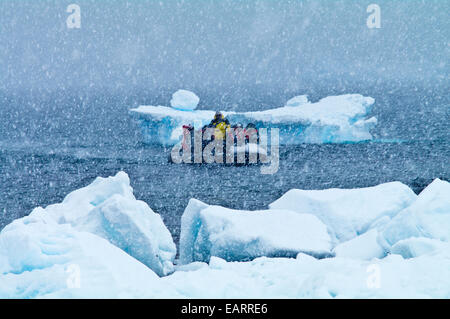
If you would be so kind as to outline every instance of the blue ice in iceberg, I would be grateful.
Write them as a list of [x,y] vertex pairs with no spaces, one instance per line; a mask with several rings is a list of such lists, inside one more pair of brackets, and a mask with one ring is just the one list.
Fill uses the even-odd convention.
[[[370,130],[377,124],[377,118],[368,116],[375,101],[372,97],[366,97],[359,94],[347,94],[338,96],[329,96],[315,103],[309,102],[305,95],[295,97],[289,100],[285,106],[263,111],[251,112],[222,112],[233,123],[239,122],[243,124],[254,123],[257,128],[278,128],[280,133],[280,145],[308,143],[340,143],[365,141],[373,139]],[[158,106],[141,106],[130,110],[131,116],[139,121],[144,143],[157,144],[168,146],[174,145],[181,140],[183,125],[191,124],[196,128],[200,128],[210,122],[216,112],[212,110],[194,110],[197,101],[188,93],[183,93],[180,99],[182,103],[171,103],[176,107]],[[181,110],[178,104],[188,105]]]

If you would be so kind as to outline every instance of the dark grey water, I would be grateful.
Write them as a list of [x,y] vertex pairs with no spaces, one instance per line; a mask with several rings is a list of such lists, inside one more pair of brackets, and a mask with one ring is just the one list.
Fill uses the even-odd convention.
[[280,151],[280,169],[275,175],[261,175],[258,167],[251,166],[237,167],[214,165],[189,166],[166,163],[169,151],[161,147],[145,145],[139,142],[139,129],[126,113],[129,108],[139,103],[149,103],[142,96],[126,95],[122,98],[99,95],[75,97],[49,97],[45,99],[29,96],[3,97],[0,101],[0,229],[16,218],[29,214],[34,207],[47,205],[61,201],[67,193],[91,183],[96,176],[110,176],[122,169],[129,174],[136,198],[146,201],[152,209],[162,215],[177,242],[179,235],[180,217],[190,198],[194,197],[210,204],[216,204],[239,209],[262,209],[291,188],[320,189],[335,187],[349,188],[371,186],[390,181],[400,181],[410,186],[415,192],[419,192],[435,178],[450,180],[448,124],[449,105],[447,93],[410,88],[410,92],[401,91],[391,92],[384,91],[372,94],[377,100],[373,113],[380,121],[374,133],[377,139],[405,140],[400,143],[386,143],[330,144],[318,145],[308,144],[292,147],[283,147]]
[[194,197],[211,204],[216,204],[239,209],[259,209],[265,207],[291,188],[316,189],[335,187],[348,188],[370,186],[385,182],[397,180],[404,182],[418,192],[436,177],[450,179],[449,163],[442,160],[443,155],[448,157],[448,145],[441,143],[423,143],[382,144],[374,143],[334,145],[305,145],[281,149],[280,168],[275,175],[261,175],[258,167],[234,167],[215,165],[179,165],[166,163],[168,151],[158,147],[149,147],[144,145],[112,154],[103,154],[84,149],[74,149],[67,152],[55,153],[47,153],[41,149],[32,151],[28,148],[0,151],[1,178],[2,227],[13,219],[27,214],[35,207],[61,201],[68,192],[86,185],[99,175],[108,176],[122,169],[129,174],[136,197],[147,202],[153,210],[161,214],[176,239],[179,235],[180,217],[190,198]]

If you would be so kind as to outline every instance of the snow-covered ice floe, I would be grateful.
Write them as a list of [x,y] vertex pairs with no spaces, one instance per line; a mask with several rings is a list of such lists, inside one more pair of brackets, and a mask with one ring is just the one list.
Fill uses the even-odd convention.
[[195,199],[191,199],[182,217],[181,226],[180,251],[180,261],[184,264],[196,261],[208,261],[213,256],[220,257],[228,261],[239,261],[248,260],[263,256],[276,257],[295,257],[298,253],[303,252],[319,257],[331,256],[332,242],[325,225],[315,216],[308,214],[300,214],[285,210],[240,211],[212,205],[208,205]]
[[[253,122],[257,128],[280,128],[280,144],[321,143],[339,143],[364,141],[373,139],[370,130],[377,122],[377,118],[368,116],[375,99],[357,94],[346,94],[346,95],[326,97],[315,103],[309,102],[305,95],[295,97],[289,100],[285,106],[258,112],[221,112],[233,123],[241,123],[245,125]],[[182,90],[184,93],[175,93],[172,101],[176,101],[173,107],[161,106],[141,106],[130,110],[130,114],[140,122],[143,138],[146,143],[159,144],[167,146],[174,145],[181,140],[182,132],[182,126],[190,124],[197,129],[209,123],[214,116],[216,110],[194,110],[198,102],[194,93]]]
[[[176,250],[170,234],[159,216],[144,203],[135,199],[126,174],[122,172],[111,178],[98,178],[90,185],[69,194],[61,204],[36,209],[28,216],[16,220],[0,231],[0,298],[258,298],[450,298],[450,186],[448,182],[437,179],[417,196],[401,183],[389,183],[363,189],[310,191],[297,190],[289,192],[267,210],[257,211],[239,211],[211,205],[192,199],[183,214],[179,264],[172,265]],[[272,206],[287,206],[283,209]]]

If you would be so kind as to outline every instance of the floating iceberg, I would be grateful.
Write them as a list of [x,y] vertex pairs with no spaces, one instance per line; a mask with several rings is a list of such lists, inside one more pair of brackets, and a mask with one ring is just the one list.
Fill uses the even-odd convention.
[[245,211],[233,210],[218,206],[210,206],[195,199],[191,199],[182,217],[180,244],[180,261],[184,264],[196,261],[208,262],[212,255],[231,261],[240,261],[253,259],[260,256],[279,257],[295,257],[300,251],[319,257],[331,256],[332,243],[326,227],[317,217],[307,214],[300,214],[285,210]]
[[339,241],[342,242],[349,240],[363,233],[372,228],[384,218],[389,220],[403,209],[411,204],[417,197],[413,191],[407,186],[399,182],[391,182],[372,187],[351,189],[302,190],[296,189],[290,190],[279,199],[269,205],[270,209],[286,209],[301,213],[313,214],[326,224]]
[[[280,144],[321,143],[338,143],[363,141],[373,139],[370,130],[377,122],[375,117],[367,118],[375,99],[369,97],[365,97],[359,94],[348,94],[339,96],[329,96],[315,103],[309,102],[306,96],[299,96],[289,100],[286,106],[258,112],[222,112],[233,123],[239,122],[244,124],[253,123],[259,128],[280,128]],[[209,123],[214,115],[215,111],[201,110],[187,111],[188,107],[180,110],[179,103],[172,103],[178,107],[154,106],[141,106],[130,110],[130,114],[140,122],[143,138],[146,143],[161,144],[167,146],[173,145],[180,141],[182,133],[182,125],[192,124],[196,129]],[[189,101],[189,106],[197,105]]]

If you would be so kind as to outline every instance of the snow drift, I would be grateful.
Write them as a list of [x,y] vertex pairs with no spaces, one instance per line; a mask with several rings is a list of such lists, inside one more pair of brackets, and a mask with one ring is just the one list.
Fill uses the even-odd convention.
[[[256,112],[222,112],[233,123],[239,122],[244,124],[253,123],[259,128],[280,128],[280,144],[321,143],[338,143],[371,140],[370,130],[377,122],[375,117],[368,117],[374,102],[373,98],[363,96],[359,94],[347,94],[339,96],[330,96],[322,99],[316,103],[310,103],[305,95],[291,98],[285,106],[268,110]],[[130,114],[140,122],[143,138],[146,143],[167,145],[173,145],[180,141],[182,133],[182,125],[190,124],[199,129],[210,122],[214,115],[215,111],[203,110],[192,110],[196,104],[190,96],[188,106],[181,110],[178,103],[176,108],[163,106],[141,106],[130,110]]]

